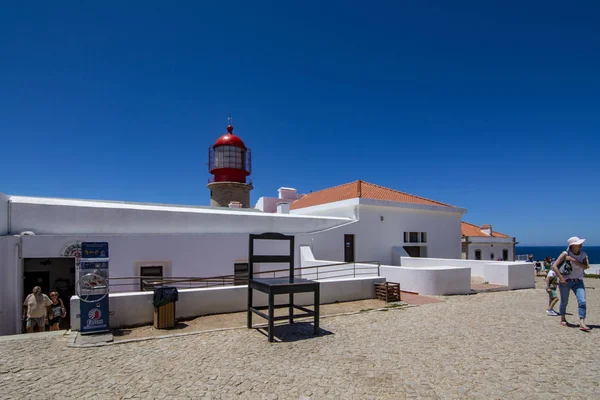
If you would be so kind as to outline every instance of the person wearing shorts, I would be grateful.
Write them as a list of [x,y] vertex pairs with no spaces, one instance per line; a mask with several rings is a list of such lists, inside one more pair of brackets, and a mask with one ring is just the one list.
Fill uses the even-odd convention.
[[28,295],[23,304],[24,307],[23,312],[23,318],[26,319],[26,327],[27,333],[33,333],[35,327],[37,326],[39,332],[45,332],[46,316],[52,301],[45,294],[41,293],[41,286],[35,286],[32,291],[32,293]]
[[50,298],[52,303],[49,310],[48,319],[49,320],[48,324],[50,327],[50,331],[55,331],[59,330],[59,325],[62,319],[66,317],[66,309],[62,301],[58,296],[57,292],[50,293]]
[[547,314],[551,316],[559,316],[560,314],[554,310],[554,307],[559,300],[557,296],[556,292],[558,285],[558,278],[556,274],[553,270],[550,270],[547,275],[546,280],[546,290],[549,296],[549,307],[547,310]]

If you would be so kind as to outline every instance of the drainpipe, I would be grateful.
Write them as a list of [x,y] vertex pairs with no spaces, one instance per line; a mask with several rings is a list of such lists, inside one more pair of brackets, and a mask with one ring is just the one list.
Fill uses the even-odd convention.
[[11,233],[11,217],[12,199],[9,199],[7,203],[7,235],[10,235]]
[[21,333],[21,329],[22,321],[21,323],[22,309],[23,287],[23,273],[21,259],[22,255],[22,251],[23,241],[21,235],[15,235],[19,237],[19,242],[15,246],[15,285],[17,297],[17,300],[15,304],[15,310],[16,314],[15,318],[16,328],[16,332],[17,334]]

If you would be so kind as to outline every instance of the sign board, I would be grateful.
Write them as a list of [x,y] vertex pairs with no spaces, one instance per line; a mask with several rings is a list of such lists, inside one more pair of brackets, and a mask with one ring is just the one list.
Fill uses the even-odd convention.
[[81,251],[83,259],[88,258],[109,258],[108,246],[108,242],[83,242]]
[[80,330],[81,334],[85,334],[102,332],[110,330],[109,317],[109,302],[108,289],[109,269],[109,247],[107,242],[83,242],[81,245],[81,260],[78,273],[78,294],[80,298]]
[[80,317],[81,323],[80,332],[83,334],[103,332],[110,330],[109,323],[109,297],[105,295],[105,297],[95,302],[80,302]]

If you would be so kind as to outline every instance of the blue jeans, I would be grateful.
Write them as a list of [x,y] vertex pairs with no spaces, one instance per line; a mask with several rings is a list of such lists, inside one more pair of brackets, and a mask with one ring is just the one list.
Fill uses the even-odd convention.
[[560,303],[559,312],[561,316],[565,316],[568,302],[568,298],[571,290],[574,292],[578,303],[578,310],[579,318],[582,319],[586,317],[586,294],[584,285],[583,280],[573,280],[571,281],[567,281],[565,285],[559,284],[560,298]]

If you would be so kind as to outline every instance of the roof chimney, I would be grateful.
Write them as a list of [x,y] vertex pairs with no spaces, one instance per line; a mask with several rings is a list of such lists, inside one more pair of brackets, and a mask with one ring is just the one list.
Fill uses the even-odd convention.
[[231,201],[228,206],[230,208],[242,208],[242,206],[241,202],[235,201]]
[[482,232],[490,236],[492,236],[492,226],[489,224],[485,224],[480,227],[480,228]]
[[289,214],[290,212],[290,203],[280,202],[281,203],[277,203],[277,213],[280,214]]

